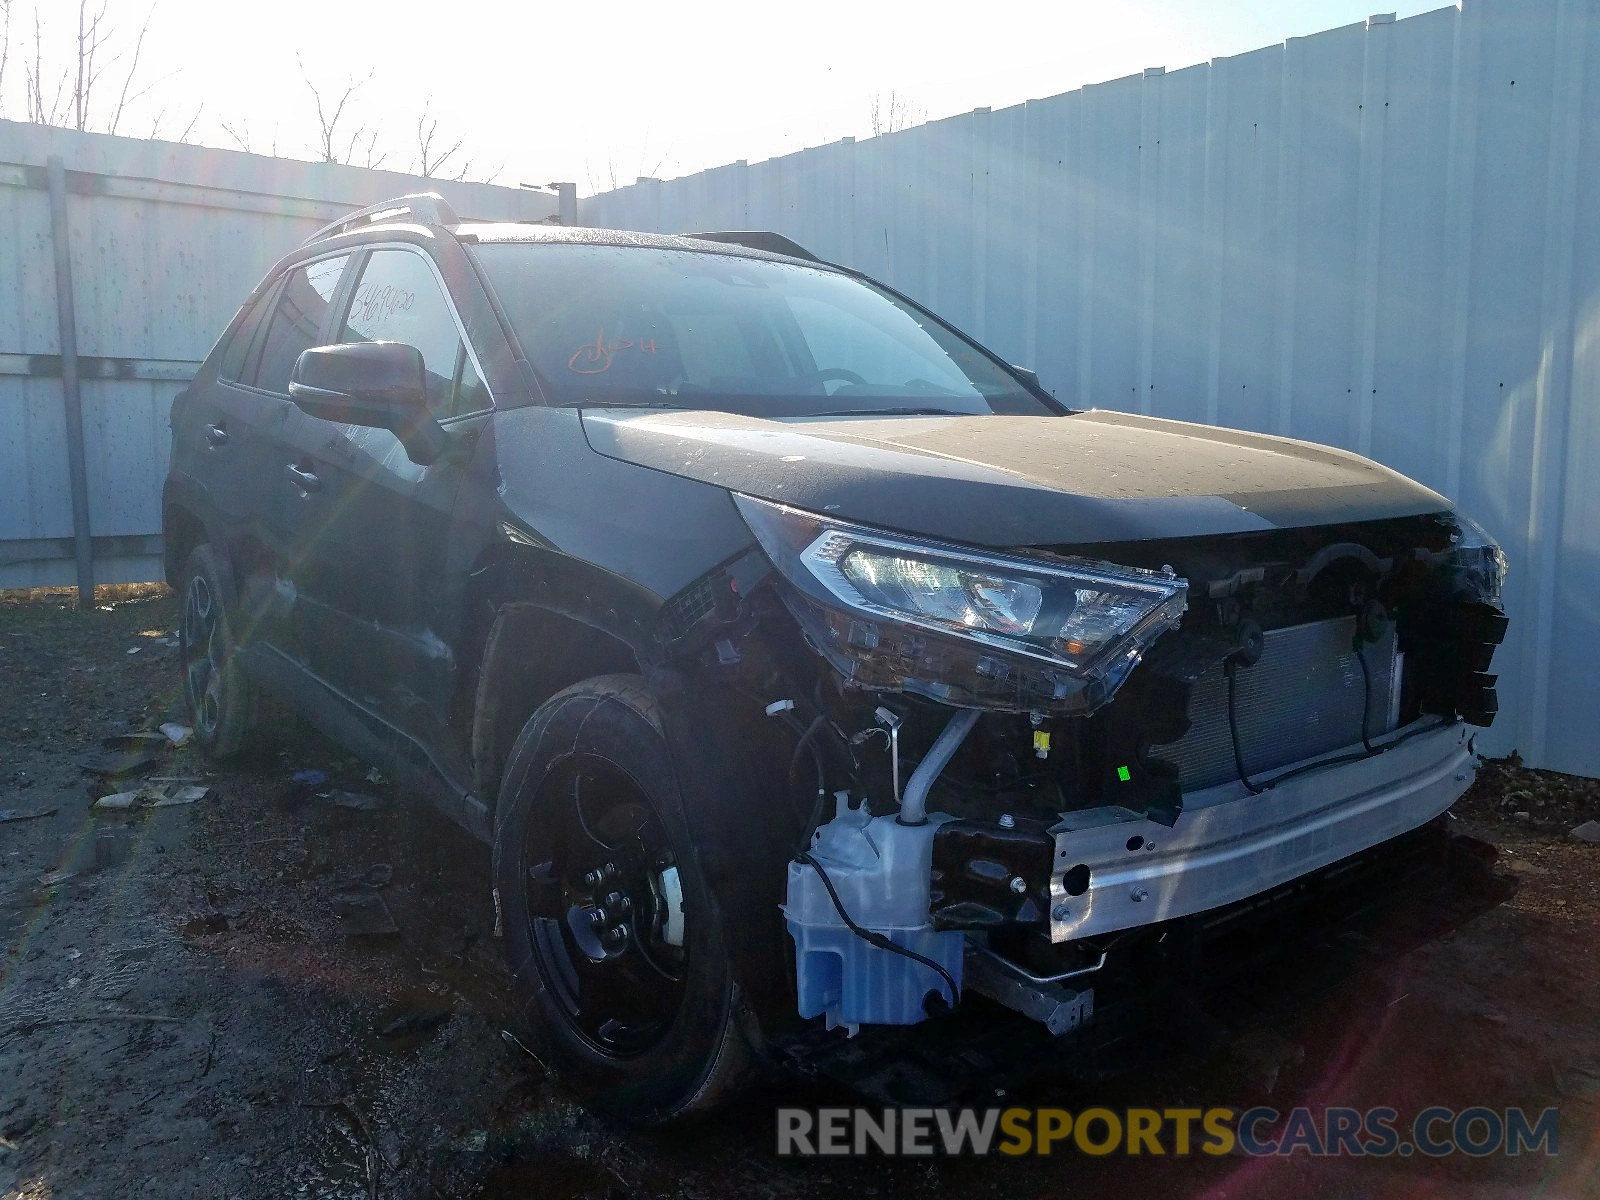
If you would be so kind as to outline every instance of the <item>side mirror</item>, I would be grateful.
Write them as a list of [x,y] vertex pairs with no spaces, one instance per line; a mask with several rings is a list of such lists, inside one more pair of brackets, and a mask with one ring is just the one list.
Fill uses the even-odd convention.
[[1011,363],[1010,370],[1028,385],[1036,390],[1042,390],[1037,372],[1029,368]]
[[429,412],[424,361],[418,349],[400,342],[375,341],[313,347],[301,353],[289,380],[290,400],[309,415],[330,421],[392,430],[399,438],[413,461],[426,465],[438,459],[447,437]]

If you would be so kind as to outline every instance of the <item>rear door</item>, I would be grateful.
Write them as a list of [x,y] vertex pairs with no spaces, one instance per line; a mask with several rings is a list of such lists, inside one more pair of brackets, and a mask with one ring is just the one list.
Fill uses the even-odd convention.
[[198,392],[193,415],[185,423],[196,434],[196,449],[187,456],[221,525],[239,592],[239,637],[245,641],[259,641],[287,648],[287,631],[281,607],[272,601],[287,549],[286,499],[280,474],[290,431],[300,414],[287,397],[288,370],[301,349],[315,341],[349,255],[337,255],[296,266],[260,293],[222,351],[215,380]]
[[452,519],[473,441],[493,405],[479,365],[433,259],[419,246],[397,245],[374,248],[359,263],[333,342],[387,340],[413,345],[423,356],[433,414],[452,435],[442,458],[427,467],[411,461],[396,435],[386,430],[341,424],[303,414],[296,428],[294,468],[315,484],[300,493],[292,582],[298,598],[295,637],[305,659],[322,679],[431,746],[448,742],[445,724],[457,669],[451,645],[454,628],[447,564]]
[[248,612],[256,638],[289,653],[293,650],[290,620],[292,593],[285,587],[295,528],[294,493],[283,477],[283,463],[292,455],[293,429],[305,418],[287,397],[288,377],[301,351],[321,341],[350,254],[344,253],[305,262],[287,271],[271,293],[261,326],[239,366],[224,409],[221,432],[225,450],[237,463],[240,504],[248,506],[249,537],[233,552],[243,611]]
[[181,444],[175,463],[200,488],[209,517],[216,522],[211,535],[220,537],[230,555],[239,554],[257,535],[258,513],[265,499],[260,490],[259,470],[261,433],[280,417],[279,407],[241,384],[244,365],[273,306],[276,284],[255,296],[228,334],[218,356],[215,377],[197,379],[185,395],[182,420],[175,425]]

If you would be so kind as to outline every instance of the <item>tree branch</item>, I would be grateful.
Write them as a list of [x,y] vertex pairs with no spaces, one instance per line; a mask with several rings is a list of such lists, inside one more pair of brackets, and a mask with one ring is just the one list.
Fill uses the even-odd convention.
[[[367,131],[363,127],[352,133],[343,156],[336,151],[340,142],[339,125],[352,98],[373,76],[373,70],[360,80],[351,79],[336,103],[325,104],[322,93],[306,71],[303,61],[297,57],[302,77],[312,95],[317,115],[319,130],[321,160],[327,162],[352,162],[358,139]],[[369,159],[372,152],[369,144]]]
[[4,80],[9,59],[10,45],[12,0],[0,0],[0,117],[4,114]]
[[137,92],[130,98],[129,88],[137,74],[143,44],[155,12],[155,7],[153,3],[149,9],[135,41],[132,59],[128,70],[124,77],[118,100],[106,131],[115,135],[126,105],[131,99],[136,100],[146,94],[157,84],[177,73],[176,69],[157,79]]
[[[465,138],[458,138],[446,148],[435,151],[438,134],[438,119],[431,115],[431,97],[426,100],[422,111],[417,118],[416,130],[418,151],[417,174],[426,177],[432,177],[439,174],[448,162],[462,150]],[[470,159],[459,168],[463,174],[470,166]],[[462,179],[462,173],[454,177]]]
[[220,128],[233,140],[241,151],[248,153],[253,153],[250,135],[247,123],[241,123],[237,129],[227,121],[219,121]]

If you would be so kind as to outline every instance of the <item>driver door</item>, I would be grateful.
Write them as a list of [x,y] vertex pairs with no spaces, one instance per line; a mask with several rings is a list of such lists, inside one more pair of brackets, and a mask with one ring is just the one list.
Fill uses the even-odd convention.
[[413,346],[423,355],[430,410],[450,433],[450,444],[438,460],[425,466],[412,461],[398,437],[390,430],[338,423],[304,413],[294,435],[296,457],[286,468],[286,484],[299,492],[300,520],[292,577],[297,596],[295,636],[301,657],[325,683],[431,745],[442,740],[454,678],[447,563],[452,518],[475,434],[491,406],[489,393],[438,271],[422,248],[401,245],[371,249],[352,269],[357,274],[331,341],[395,341]]

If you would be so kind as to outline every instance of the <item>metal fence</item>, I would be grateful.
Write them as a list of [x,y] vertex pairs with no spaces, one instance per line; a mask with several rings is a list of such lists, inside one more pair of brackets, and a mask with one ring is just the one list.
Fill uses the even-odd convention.
[[[88,534],[97,582],[141,582],[160,578],[160,493],[168,456],[169,405],[268,266],[320,226],[353,208],[409,192],[438,189],[462,214],[535,221],[557,212],[554,195],[521,189],[432,181],[396,173],[61,130],[0,120],[0,420],[0,588],[76,583],[75,514]],[[73,505],[74,410],[81,411],[82,504]]]
[[769,228],[893,283],[1024,365],[1070,403],[1217,423],[1342,445],[1376,458],[1456,499],[1505,543],[1514,567],[1508,583],[1513,633],[1500,655],[1502,717],[1482,744],[1557,770],[1600,776],[1600,219],[1600,11],[1591,0],[1464,0],[1461,5],[1396,22],[1385,17],[1173,72],[1155,71],[998,111],[982,110],[871,140],[831,144],[754,165],[741,162],[668,182],[646,181],[580,203],[584,223],[656,231]]

